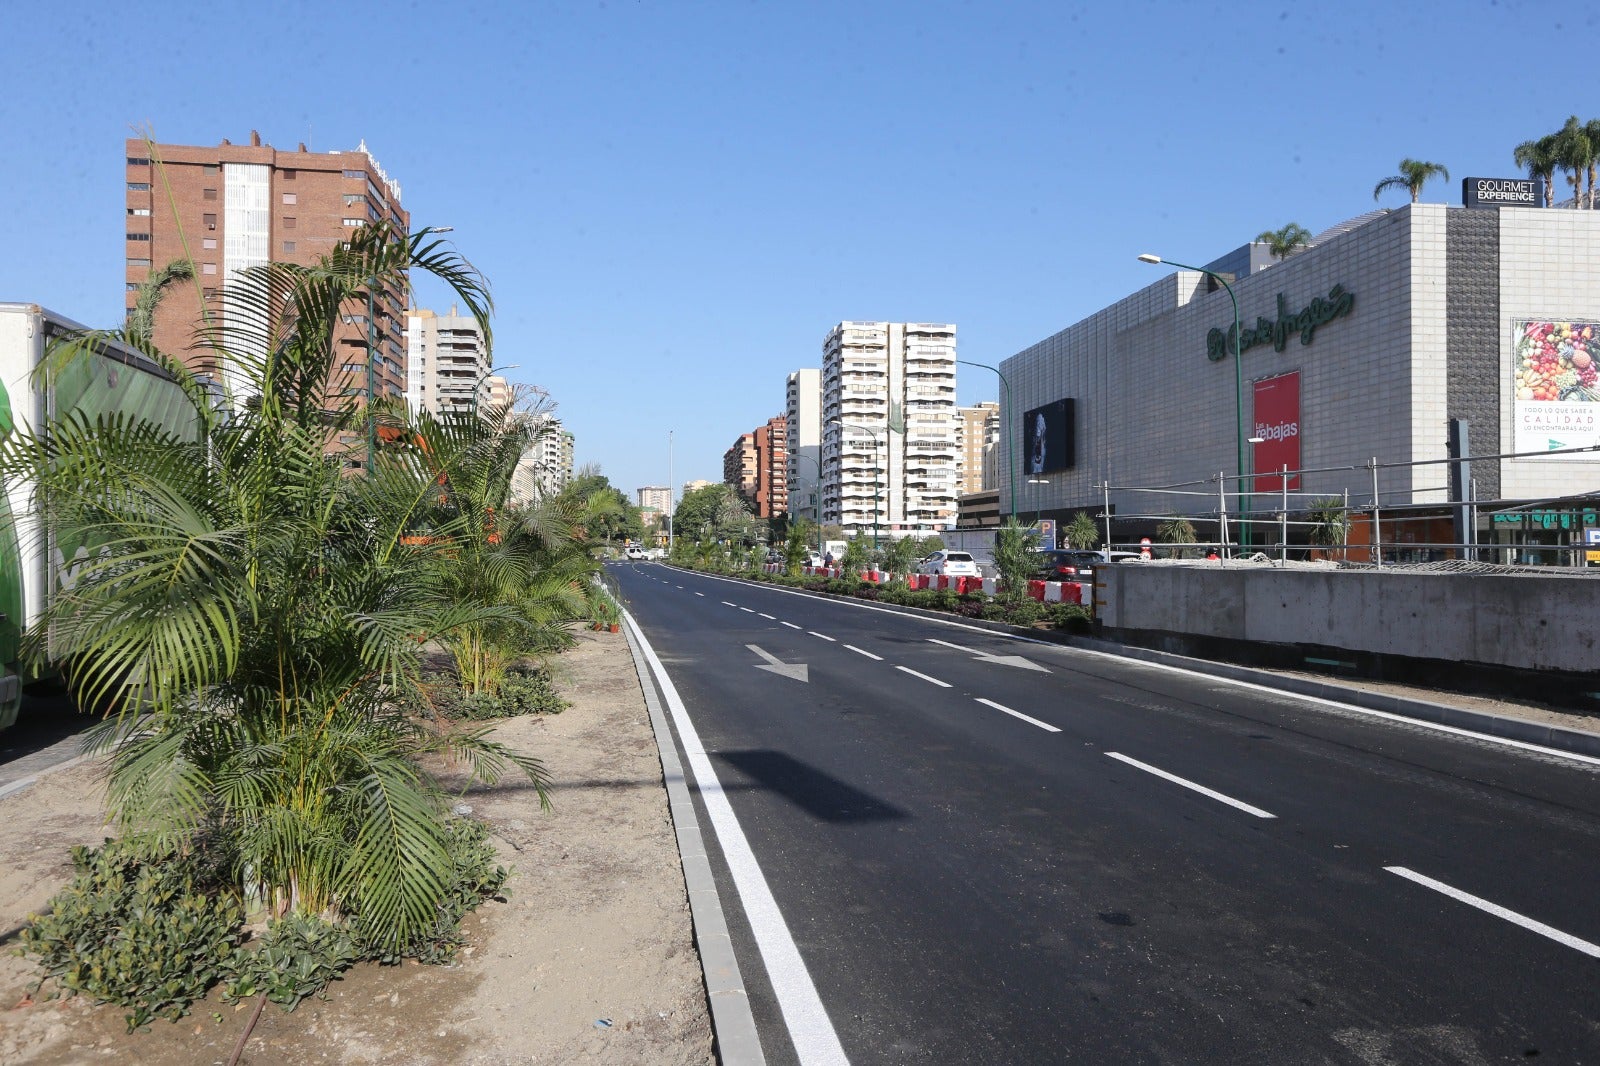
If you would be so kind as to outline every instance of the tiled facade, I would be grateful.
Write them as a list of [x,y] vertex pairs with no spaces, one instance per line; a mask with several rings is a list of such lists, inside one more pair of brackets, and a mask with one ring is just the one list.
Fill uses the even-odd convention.
[[[1022,412],[1069,396],[1076,401],[1076,464],[1037,487],[1045,515],[1102,507],[1108,482],[1115,514],[1214,513],[1218,475],[1236,474],[1240,420],[1251,435],[1254,381],[1296,370],[1300,378],[1299,435],[1303,498],[1344,495],[1364,505],[1372,500],[1372,459],[1381,466],[1447,458],[1447,420],[1468,419],[1473,455],[1512,452],[1513,322],[1528,319],[1600,321],[1600,213],[1529,208],[1482,211],[1418,203],[1387,213],[1232,281],[1246,330],[1260,318],[1277,319],[1278,295],[1293,313],[1340,285],[1355,296],[1350,312],[1317,326],[1308,345],[1291,333],[1282,353],[1266,342],[1244,351],[1239,385],[1231,350],[1218,362],[1207,358],[1207,332],[1231,327],[1234,312],[1227,292],[1201,273],[1165,265],[1152,284],[1002,362],[1013,399],[1000,438],[1000,470],[1011,469]],[[1532,501],[1592,493],[1600,486],[1600,456],[1479,460],[1471,466],[1480,500]],[[1380,502],[1387,507],[1445,503],[1447,466],[1381,468]],[[1007,478],[999,478],[1002,513],[1034,509],[1034,496],[1013,502]],[[1125,490],[1156,485],[1174,490],[1149,495]],[[1276,490],[1269,505],[1257,499],[1256,509],[1279,510]]]

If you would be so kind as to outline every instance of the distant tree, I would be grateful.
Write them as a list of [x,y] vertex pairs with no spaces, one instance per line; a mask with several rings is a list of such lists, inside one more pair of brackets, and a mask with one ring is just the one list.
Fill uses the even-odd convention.
[[1064,529],[1062,535],[1063,540],[1071,549],[1091,549],[1099,543],[1101,536],[1101,531],[1087,511],[1079,511]]
[[1270,254],[1274,259],[1281,260],[1300,248],[1306,247],[1312,236],[1310,232],[1296,223],[1292,222],[1275,231],[1265,231],[1256,237],[1257,241],[1268,245]]
[[1158,535],[1163,542],[1180,546],[1171,549],[1170,558],[1190,558],[1194,550],[1187,546],[1195,543],[1197,534],[1194,525],[1184,516],[1175,516],[1162,523],[1158,529]]
[[1523,142],[1514,149],[1513,157],[1515,165],[1526,169],[1532,179],[1543,181],[1545,208],[1554,203],[1553,182],[1554,172],[1559,164],[1555,135],[1548,136]]
[[1595,143],[1591,138],[1585,125],[1581,124],[1576,116],[1571,116],[1563,127],[1554,136],[1556,160],[1559,167],[1567,172],[1567,180],[1573,191],[1573,208],[1582,207],[1581,185],[1585,174],[1596,161]]
[[1393,188],[1404,188],[1409,192],[1412,204],[1418,202],[1421,190],[1427,181],[1435,177],[1449,181],[1448,171],[1444,165],[1405,158],[1401,160],[1399,166],[1401,174],[1383,179],[1377,184],[1373,193],[1375,201],[1380,199],[1383,192]]
[[999,576],[999,598],[1012,603],[1026,596],[1027,582],[1033,569],[1034,551],[1038,543],[1037,529],[1022,526],[1012,515],[996,531],[992,559]]
[[1585,124],[1584,129],[1590,143],[1591,149],[1587,171],[1586,205],[1591,209],[1596,208],[1595,195],[1595,187],[1597,176],[1597,167],[1600,167],[1600,119],[1591,119]]

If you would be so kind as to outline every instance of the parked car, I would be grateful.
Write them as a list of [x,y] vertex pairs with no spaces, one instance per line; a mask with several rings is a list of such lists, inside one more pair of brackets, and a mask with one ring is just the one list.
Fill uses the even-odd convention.
[[1086,581],[1090,579],[1096,566],[1103,564],[1104,560],[1099,552],[1075,549],[1054,549],[1036,552],[1035,566],[1030,576],[1035,580],[1056,581]]
[[919,561],[916,568],[919,574],[934,576],[961,576],[976,577],[981,576],[978,564],[971,554],[965,551],[949,550],[939,550]]
[[823,556],[818,551],[808,549],[803,565],[809,567],[818,568],[824,566],[825,561]]
[[640,561],[646,561],[649,557],[645,550],[641,547],[636,545],[630,545],[625,550],[626,559]]

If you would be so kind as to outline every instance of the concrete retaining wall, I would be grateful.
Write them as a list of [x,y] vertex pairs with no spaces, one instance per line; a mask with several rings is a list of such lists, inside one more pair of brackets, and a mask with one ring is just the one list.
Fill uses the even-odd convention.
[[1600,672],[1600,580],[1590,578],[1387,572],[1359,570],[1282,570],[1263,567],[1176,566],[1124,564],[1096,570],[1096,615],[1109,631],[1142,631],[1275,644],[1298,644],[1409,658],[1485,664],[1519,670]]

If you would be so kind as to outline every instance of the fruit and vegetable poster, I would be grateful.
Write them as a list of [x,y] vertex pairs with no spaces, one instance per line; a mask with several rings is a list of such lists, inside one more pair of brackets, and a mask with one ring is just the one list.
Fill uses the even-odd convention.
[[[1546,451],[1600,445],[1600,369],[1596,365],[1596,353],[1600,348],[1600,323],[1570,321],[1522,320],[1513,323],[1513,450],[1519,452]],[[1571,453],[1550,458],[1593,460],[1593,454]]]
[[1253,436],[1261,441],[1254,445],[1253,466],[1257,474],[1254,482],[1256,491],[1280,491],[1284,488],[1282,470],[1286,467],[1290,472],[1288,489],[1294,491],[1300,488],[1301,447],[1300,443],[1300,379],[1298,371],[1254,381]]

